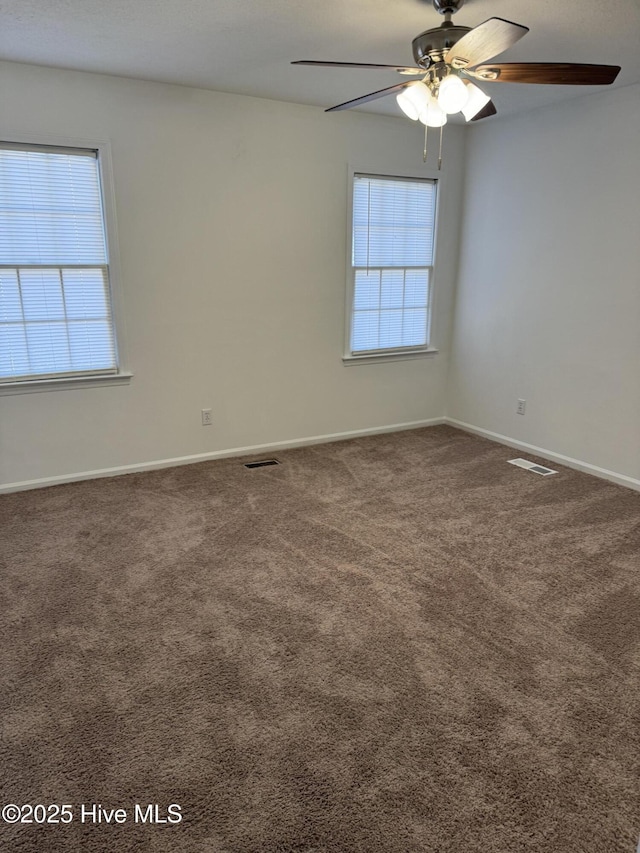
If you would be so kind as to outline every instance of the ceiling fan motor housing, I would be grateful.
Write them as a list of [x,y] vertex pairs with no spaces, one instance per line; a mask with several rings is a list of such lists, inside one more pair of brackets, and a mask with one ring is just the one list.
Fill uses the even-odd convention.
[[453,46],[467,33],[472,29],[468,27],[458,26],[445,22],[439,27],[428,30],[417,36],[412,43],[413,56],[416,63],[420,66],[426,68],[436,63],[444,61],[444,57]]

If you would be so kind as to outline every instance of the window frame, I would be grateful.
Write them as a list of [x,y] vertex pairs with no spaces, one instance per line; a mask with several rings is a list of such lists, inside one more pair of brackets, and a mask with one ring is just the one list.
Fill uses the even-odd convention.
[[108,140],[91,138],[44,136],[27,133],[0,133],[0,141],[16,146],[41,146],[52,149],[81,150],[92,150],[96,152],[102,200],[102,210],[108,261],[107,265],[109,290],[117,366],[116,372],[106,373],[95,372],[78,375],[49,375],[15,380],[0,378],[0,396],[78,388],[107,387],[129,383],[133,375],[129,367],[125,336],[125,326],[121,287],[120,260],[115,202],[115,192],[110,144]]
[[[439,207],[442,190],[442,173],[427,168],[419,174],[414,170],[395,170],[391,173],[379,169],[363,168],[350,164],[348,170],[347,218],[346,289],[344,320],[344,333],[343,364],[347,366],[357,364],[406,360],[433,356],[439,352],[433,341],[433,320],[436,298],[435,282],[436,278]],[[360,354],[351,352],[351,332],[355,283],[355,268],[353,264],[353,212],[354,180],[356,176],[378,179],[418,181],[427,181],[436,183],[436,198],[434,222],[433,259],[430,268],[427,314],[428,320],[426,345],[418,347],[388,348]]]

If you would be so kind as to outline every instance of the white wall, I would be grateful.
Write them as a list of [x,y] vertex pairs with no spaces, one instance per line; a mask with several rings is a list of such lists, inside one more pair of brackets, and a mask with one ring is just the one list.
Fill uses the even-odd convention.
[[[348,165],[389,173],[408,168],[423,174],[421,132],[407,120],[352,113],[326,115],[319,109],[167,85],[0,62],[0,133],[108,138],[112,149],[128,347],[134,378],[130,385],[0,397],[0,485],[236,448],[437,418],[444,414],[462,177],[464,129],[451,127],[446,140],[434,340],[441,354],[426,359],[345,367],[342,363]],[[214,427],[200,426],[200,408],[213,408]]]
[[[469,135],[458,291],[456,304],[454,349],[449,386],[448,414],[459,421],[546,449],[631,478],[640,479],[640,85],[594,94],[527,114],[477,126]],[[517,397],[528,401],[525,417],[515,414]]]

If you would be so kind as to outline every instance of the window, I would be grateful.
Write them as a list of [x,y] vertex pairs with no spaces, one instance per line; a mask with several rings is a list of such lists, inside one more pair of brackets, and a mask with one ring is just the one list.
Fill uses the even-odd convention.
[[51,380],[108,377],[118,375],[119,370],[110,281],[110,272],[99,155],[97,150],[0,142],[0,383],[29,383]]
[[436,181],[356,174],[353,179],[351,284],[347,359],[361,357],[423,352],[429,349],[429,329],[434,246],[436,199]]

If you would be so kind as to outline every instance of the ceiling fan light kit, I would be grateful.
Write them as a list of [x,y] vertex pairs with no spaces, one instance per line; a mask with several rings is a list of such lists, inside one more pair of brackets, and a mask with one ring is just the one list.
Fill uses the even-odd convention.
[[461,111],[466,106],[469,96],[467,89],[461,79],[454,74],[450,74],[439,84],[437,100],[439,105],[444,112],[448,114],[454,114]]
[[396,101],[406,116],[412,120],[417,121],[422,113],[426,108],[432,95],[426,85],[422,82],[416,81],[411,81],[396,97]]
[[447,123],[447,114],[441,107],[438,101],[431,95],[430,98],[425,108],[419,117],[421,122],[427,127],[431,127],[435,128],[442,127]]
[[461,111],[466,121],[470,121],[491,101],[490,97],[471,81],[466,80],[465,83],[468,93],[468,99]]
[[329,108],[327,112],[345,110],[394,93],[399,106],[408,118],[425,124],[425,148],[423,156],[426,162],[426,132],[428,127],[441,127],[440,150],[442,146],[442,129],[449,115],[461,112],[466,121],[478,121],[496,114],[497,110],[490,97],[472,81],[568,85],[610,85],[620,72],[620,66],[564,63],[527,63],[485,64],[490,60],[513,45],[529,31],[527,27],[499,18],[491,18],[474,28],[453,25],[451,18],[464,4],[464,0],[433,0],[433,6],[445,19],[441,25],[421,33],[411,43],[416,66],[310,61],[296,61],[291,64],[393,70],[405,76],[422,76],[421,80],[402,82]]

